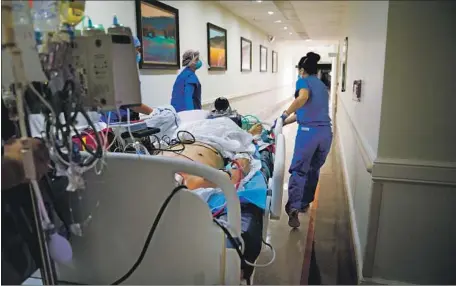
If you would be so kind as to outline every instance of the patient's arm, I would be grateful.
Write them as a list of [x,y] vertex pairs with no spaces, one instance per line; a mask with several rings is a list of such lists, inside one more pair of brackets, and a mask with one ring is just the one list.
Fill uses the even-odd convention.
[[153,108],[150,107],[144,104],[139,105],[141,106],[133,107],[129,108],[135,112],[147,115],[149,115],[153,112]]

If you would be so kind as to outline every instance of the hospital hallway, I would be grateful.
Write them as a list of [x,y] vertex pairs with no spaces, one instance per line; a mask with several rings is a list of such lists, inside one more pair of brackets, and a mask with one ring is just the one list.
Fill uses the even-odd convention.
[[[356,266],[351,245],[348,206],[346,201],[340,160],[336,133],[334,138],[331,151],[321,172],[316,199],[306,214],[300,214],[301,225],[299,229],[292,230],[288,225],[288,216],[283,212],[279,221],[271,220],[268,227],[267,242],[272,244],[276,251],[276,258],[274,263],[268,267],[256,269],[253,283],[259,285],[270,285],[345,284],[357,284]],[[262,108],[259,98],[271,97],[273,92],[290,92],[286,87],[274,91],[262,93],[246,98],[231,101],[231,105],[243,114],[259,114],[260,119],[266,122],[271,122],[280,115],[281,111],[286,109],[292,99],[283,102],[278,106]],[[286,169],[290,163],[294,146],[297,124],[292,124],[283,128],[286,142]],[[271,258],[271,254],[268,248],[263,248],[257,263],[260,264],[268,262]],[[287,186],[289,175],[286,171],[284,187],[283,206],[287,200]],[[256,101],[255,105],[249,104]]]

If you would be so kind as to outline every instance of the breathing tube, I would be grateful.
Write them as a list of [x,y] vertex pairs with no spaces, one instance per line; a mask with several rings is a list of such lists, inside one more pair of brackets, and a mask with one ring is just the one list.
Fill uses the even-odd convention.
[[[241,118],[242,128],[242,129],[247,130],[248,130],[254,125],[261,122],[258,117],[257,117],[253,115],[246,115]],[[251,120],[253,119],[254,121]]]

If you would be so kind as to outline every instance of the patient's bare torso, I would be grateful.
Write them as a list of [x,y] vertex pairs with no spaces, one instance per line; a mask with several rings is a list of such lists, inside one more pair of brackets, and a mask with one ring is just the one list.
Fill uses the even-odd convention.
[[[222,157],[218,151],[212,147],[206,144],[200,142],[196,142],[193,144],[179,144],[171,147],[169,152],[161,152],[160,156],[173,157],[185,159],[194,161],[199,162],[205,165],[218,169],[224,168],[224,161]],[[182,151],[177,151],[182,149]],[[175,151],[177,152],[170,152]]]

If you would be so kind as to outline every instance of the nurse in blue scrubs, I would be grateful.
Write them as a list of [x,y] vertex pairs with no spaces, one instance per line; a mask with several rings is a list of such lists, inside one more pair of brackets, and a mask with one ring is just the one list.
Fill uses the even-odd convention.
[[171,105],[175,108],[176,112],[191,110],[202,109],[201,98],[201,85],[195,71],[202,67],[202,63],[199,57],[199,52],[197,51],[189,50],[184,53],[182,61],[182,65],[185,67],[182,71],[178,76],[174,84],[172,92]]
[[289,171],[291,175],[289,180],[288,189],[288,200],[285,209],[289,217],[289,226],[295,228],[301,225],[297,214],[307,211],[309,205],[314,199],[315,191],[318,183],[320,170],[326,159],[330,149],[333,137],[331,125],[331,120],[329,116],[329,96],[327,87],[317,76],[317,64],[320,59],[320,55],[310,52],[300,60],[298,67],[300,76],[296,83],[296,97],[290,106],[281,116],[287,124],[297,121],[298,127],[292,161]]

